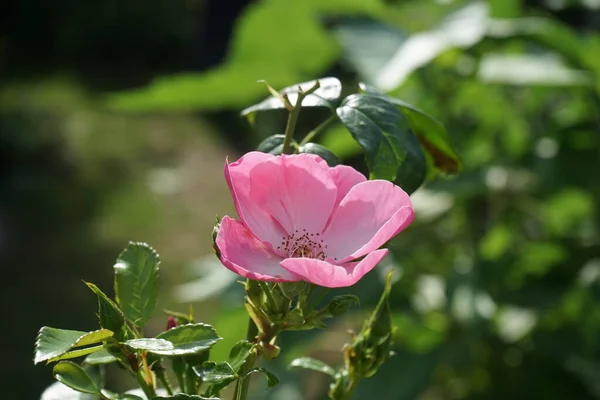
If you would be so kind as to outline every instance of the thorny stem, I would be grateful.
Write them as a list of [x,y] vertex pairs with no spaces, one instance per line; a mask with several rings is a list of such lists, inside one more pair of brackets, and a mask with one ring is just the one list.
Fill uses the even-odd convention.
[[323,132],[329,125],[337,119],[337,115],[331,115],[328,119],[323,122],[307,134],[299,144],[301,146],[307,144],[319,134]]

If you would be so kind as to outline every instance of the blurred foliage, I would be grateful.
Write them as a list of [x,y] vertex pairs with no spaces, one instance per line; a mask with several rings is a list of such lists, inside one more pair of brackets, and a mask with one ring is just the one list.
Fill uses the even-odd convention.
[[[89,311],[95,302],[78,278],[107,282],[113,254],[129,239],[148,241],[160,250],[166,266],[210,253],[208,236],[215,213],[225,213],[221,168],[225,153],[208,135],[215,131],[240,150],[284,129],[279,120],[271,122],[269,132],[251,133],[243,119],[232,123],[231,114],[267,96],[259,78],[279,87],[324,76],[338,76],[347,87],[364,82],[415,105],[444,123],[465,170],[456,177],[434,181],[413,195],[418,220],[391,244],[393,255],[378,271],[394,265],[398,279],[391,293],[396,355],[375,376],[360,383],[356,399],[376,392],[380,399],[600,398],[600,311],[600,182],[598,178],[600,149],[600,2],[592,0],[388,1],[303,1],[263,0],[247,6],[237,19],[238,1],[228,14],[210,14],[215,4],[206,1],[206,29],[217,21],[234,25],[230,45],[220,50],[202,47],[208,53],[228,52],[221,64],[200,72],[197,63],[180,61],[197,51],[198,19],[191,21],[191,3],[175,2],[171,13],[153,1],[141,10],[131,2],[87,27],[95,3],[76,3],[79,13],[69,14],[67,2],[52,12],[70,24],[63,37],[85,44],[92,57],[65,47],[41,46],[57,34],[41,28],[58,20],[48,18],[35,35],[7,24],[3,49],[7,74],[0,89],[0,138],[3,169],[0,217],[4,282],[1,301],[7,315],[22,320],[6,340],[26,346],[12,356],[22,372],[2,377],[20,398],[34,398],[44,384],[17,384],[30,364],[30,344],[39,325],[69,326],[63,300],[53,297],[58,278],[67,285],[60,290]],[[339,365],[347,328],[359,329],[368,309],[375,305],[382,288],[382,274],[373,272],[352,289],[364,308],[323,332],[286,334],[281,338],[278,376],[282,383],[268,394],[271,399],[322,399],[327,390],[327,380],[319,375],[286,370],[287,362],[304,354]],[[213,272],[219,266],[201,261],[186,277],[201,273],[203,279],[188,283],[174,297],[199,300],[197,316],[212,323],[226,338],[215,347],[215,359],[226,359],[229,346],[242,337],[247,318],[241,309],[241,288],[230,275]],[[344,162],[365,168],[360,150],[344,127],[334,126],[317,140],[332,149]],[[107,91],[152,81],[149,85],[104,96],[83,91],[71,81],[48,80],[59,66],[87,86]],[[299,130],[304,134],[322,121],[306,112]],[[124,37],[136,52],[111,53]],[[17,1],[24,22],[31,13],[42,19],[24,1]],[[95,60],[110,69],[94,69],[99,80],[84,73]],[[153,38],[179,38],[162,48],[152,47]],[[18,73],[20,65],[36,69],[36,78]],[[205,43],[227,41],[208,30]],[[176,269],[168,281],[182,283],[184,274]],[[202,119],[193,119],[181,111],[204,112]],[[30,267],[40,278],[32,289]],[[106,100],[113,111],[105,111],[97,100]],[[256,398],[265,398],[257,379]],[[72,320],[84,313],[70,307]],[[14,302],[33,290],[32,299]],[[145,115],[123,115],[123,109]],[[134,73],[142,62],[144,74]],[[51,376],[46,370],[32,376]]]

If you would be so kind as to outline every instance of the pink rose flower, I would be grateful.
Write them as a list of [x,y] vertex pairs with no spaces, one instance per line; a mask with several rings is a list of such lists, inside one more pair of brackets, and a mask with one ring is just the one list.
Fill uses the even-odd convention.
[[375,266],[389,251],[379,247],[407,227],[413,221],[414,213],[409,196],[398,186],[383,180],[368,180],[353,168],[341,165],[331,168],[319,156],[308,154],[274,156],[259,152],[250,152],[235,162],[225,164],[225,176],[241,221],[225,216],[221,222],[216,239],[221,261],[227,268],[244,277],[256,280],[276,282],[303,281],[326,287],[344,287],[353,285]]

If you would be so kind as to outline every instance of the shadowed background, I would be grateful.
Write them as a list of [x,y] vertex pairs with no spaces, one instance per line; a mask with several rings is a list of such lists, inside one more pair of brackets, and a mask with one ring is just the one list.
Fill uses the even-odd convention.
[[[50,367],[32,365],[33,340],[41,325],[83,330],[95,328],[96,299],[80,280],[92,281],[111,294],[113,261],[129,240],[149,242],[161,254],[161,307],[185,311],[192,302],[198,320],[213,323],[225,340],[215,347],[213,358],[222,359],[235,341],[243,337],[246,323],[241,287],[212,257],[210,237],[214,216],[234,213],[222,174],[225,156],[235,159],[266,136],[284,131],[281,119],[265,121],[270,131],[254,131],[239,115],[239,111],[268,95],[259,78],[279,87],[326,76],[338,76],[350,92],[361,80],[414,104],[444,123],[465,167],[461,175],[429,183],[412,197],[418,216],[413,226],[392,242],[387,265],[399,271],[392,295],[397,353],[376,376],[361,383],[356,398],[411,399],[600,398],[600,291],[599,182],[600,164],[600,2],[596,0],[386,1],[367,0],[245,1],[75,1],[9,0],[0,5],[0,253],[3,360],[0,377],[2,399],[35,399],[52,380]],[[295,356],[310,355],[338,364],[347,329],[356,329],[381,292],[383,265],[351,290],[362,298],[361,308],[334,323],[328,331],[286,334],[281,339],[282,355],[272,366],[283,383],[267,393],[258,386],[254,398],[291,399],[324,399],[328,381],[322,376],[284,369]],[[348,163],[363,169],[359,148],[343,128],[335,126],[318,138]],[[305,112],[298,130],[300,136],[320,122],[322,115]],[[163,329],[167,319],[158,312],[152,324],[153,334]],[[127,381],[113,383],[119,388],[133,385]]]

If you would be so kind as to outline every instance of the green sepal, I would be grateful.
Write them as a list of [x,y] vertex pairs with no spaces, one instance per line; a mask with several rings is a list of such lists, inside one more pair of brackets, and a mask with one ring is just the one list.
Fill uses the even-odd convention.
[[160,260],[158,255],[154,249],[145,243],[137,243],[131,242],[127,248],[120,254],[114,267],[115,273],[115,291],[117,303],[130,323],[140,328],[144,326],[151,317],[157,302],[158,294],[158,275]]

